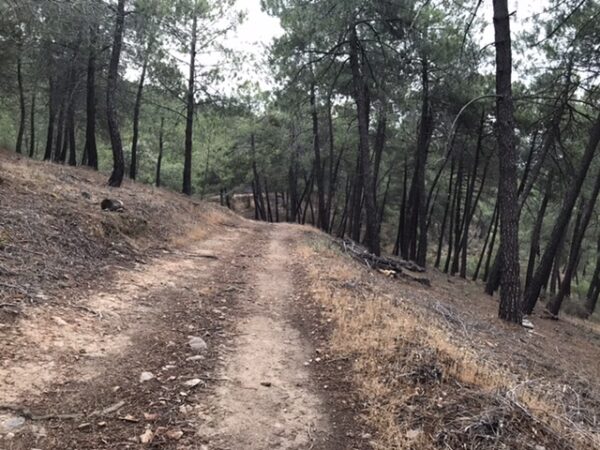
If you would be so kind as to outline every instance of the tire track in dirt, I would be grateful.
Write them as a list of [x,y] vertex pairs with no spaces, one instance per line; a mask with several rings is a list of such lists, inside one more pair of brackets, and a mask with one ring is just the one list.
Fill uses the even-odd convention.
[[209,439],[210,450],[313,449],[317,442],[323,441],[329,433],[330,426],[321,400],[311,387],[311,375],[305,364],[312,355],[312,346],[292,324],[292,303],[296,299],[290,265],[291,237],[294,229],[281,225],[257,230],[258,235],[263,235],[261,241],[255,240],[255,247],[262,246],[262,255],[250,271],[250,278],[254,280],[254,295],[252,301],[247,302],[237,328],[237,336],[233,344],[233,349],[226,357],[222,370],[221,382],[217,386],[208,407],[201,408],[199,433]]

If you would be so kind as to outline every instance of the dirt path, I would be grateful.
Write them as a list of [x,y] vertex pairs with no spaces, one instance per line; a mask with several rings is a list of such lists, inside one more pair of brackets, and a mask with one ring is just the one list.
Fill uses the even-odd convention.
[[[208,239],[204,237],[175,250],[133,270],[122,270],[116,277],[113,288],[94,291],[89,296],[37,307],[6,331],[0,330],[0,341],[12,351],[0,366],[0,449],[98,449],[147,448],[219,450],[288,449],[337,449],[336,432],[327,398],[322,393],[308,363],[315,357],[310,334],[294,325],[303,289],[291,269],[297,229],[291,226],[273,226],[242,221],[226,225]],[[191,342],[201,340],[201,348],[192,348]]]
[[269,240],[263,244],[266,250],[251,272],[254,294],[244,306],[244,317],[237,327],[237,337],[222,369],[222,381],[217,387],[204,416],[205,422],[200,433],[209,436],[212,446],[221,449],[312,449],[316,440],[322,440],[329,430],[328,419],[323,413],[323,406],[320,399],[311,389],[310,375],[306,365],[312,354],[311,346],[291,323],[290,311],[295,298],[293,282],[288,263],[290,256],[290,227],[276,227],[269,234]]

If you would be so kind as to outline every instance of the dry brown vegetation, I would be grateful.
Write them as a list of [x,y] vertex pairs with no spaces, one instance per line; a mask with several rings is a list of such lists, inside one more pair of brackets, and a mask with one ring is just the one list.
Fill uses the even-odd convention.
[[570,449],[600,448],[598,421],[600,412],[600,334],[592,327],[572,320],[557,322],[534,318],[535,330],[530,332],[523,328],[507,325],[496,319],[497,303],[482,294],[480,285],[448,278],[440,273],[429,273],[433,287],[429,289],[418,284],[394,280],[367,270],[341,253],[340,249],[327,238],[311,232],[299,251],[309,269],[309,285],[313,297],[333,324],[329,351],[338,357],[348,357],[353,363],[354,381],[367,408],[364,420],[376,430],[373,446],[378,449]]
[[[0,300],[4,314],[16,314],[22,305],[46,300],[54,291],[92,286],[99,281],[108,283],[104,278],[114,267],[129,267],[149,256],[151,252],[166,248],[168,244],[182,244],[180,237],[193,229],[193,240],[208,236],[216,223],[222,219],[224,213],[210,205],[195,203],[178,194],[149,186],[126,182],[124,189],[114,190],[106,185],[105,175],[89,170],[66,167],[19,158],[7,152],[0,152],[0,165],[2,169],[2,181],[0,187],[0,270],[1,279]],[[126,208],[122,214],[101,211],[100,202],[106,198],[120,199]]]

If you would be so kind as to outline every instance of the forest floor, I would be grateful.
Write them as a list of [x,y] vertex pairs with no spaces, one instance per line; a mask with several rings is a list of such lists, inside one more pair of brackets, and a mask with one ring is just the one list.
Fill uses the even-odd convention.
[[[600,448],[600,330],[592,324],[571,320],[549,321],[534,316],[534,331],[501,323],[495,318],[496,302],[480,294],[481,286],[430,272],[431,287],[370,271],[347,256],[329,237],[307,227],[254,223],[213,205],[196,203],[176,194],[127,182],[120,191],[103,187],[104,176],[90,171],[21,160],[0,151],[0,449],[119,449],[158,448],[214,450],[263,449],[579,449]],[[105,197],[119,198],[126,205],[123,213],[102,212],[98,204]]]

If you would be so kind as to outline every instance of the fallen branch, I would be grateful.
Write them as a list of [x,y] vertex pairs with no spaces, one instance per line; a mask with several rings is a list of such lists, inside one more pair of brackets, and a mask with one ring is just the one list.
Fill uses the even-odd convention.
[[395,277],[402,277],[419,283],[428,286],[432,285],[429,279],[412,275],[405,272],[404,269],[413,272],[424,273],[425,269],[411,261],[407,261],[397,258],[385,256],[378,256],[371,253],[364,247],[349,239],[340,239],[335,241],[345,252],[353,258],[371,269],[382,271]]

